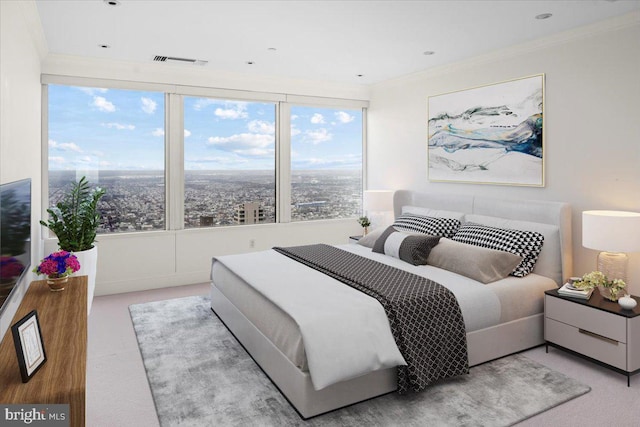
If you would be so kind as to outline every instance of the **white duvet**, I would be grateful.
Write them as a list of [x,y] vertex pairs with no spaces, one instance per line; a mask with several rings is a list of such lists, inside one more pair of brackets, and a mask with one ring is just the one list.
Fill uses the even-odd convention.
[[[298,325],[304,344],[310,376],[315,389],[320,390],[332,384],[357,377],[378,370],[406,364],[394,341],[386,314],[377,300],[334,279],[272,250],[214,258],[213,262],[220,262],[288,314]],[[460,304],[468,331],[470,322],[475,330],[497,322],[500,317],[500,303],[495,294],[478,282],[466,283],[457,275],[453,285],[443,283],[452,281],[445,270],[434,269],[444,273],[446,277],[432,277],[452,291]],[[412,272],[427,277],[430,267],[415,267],[394,258],[372,252],[368,249],[358,245],[345,245],[341,248]]]

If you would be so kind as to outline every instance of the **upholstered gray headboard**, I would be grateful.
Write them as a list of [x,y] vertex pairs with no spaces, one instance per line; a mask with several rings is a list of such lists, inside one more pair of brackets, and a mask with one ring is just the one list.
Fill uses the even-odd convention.
[[[422,193],[406,190],[397,190],[394,195],[394,213],[396,217],[402,213],[403,207],[413,206],[464,213],[466,221],[484,223],[488,225],[501,226],[507,228],[530,228],[530,231],[539,231],[545,235],[545,242],[537,264],[534,269],[534,273],[549,277],[556,281],[559,285],[572,274],[572,258],[571,209],[569,204],[560,202],[529,200],[498,199],[467,195],[454,195]],[[536,223],[541,225],[523,224],[520,222]]]

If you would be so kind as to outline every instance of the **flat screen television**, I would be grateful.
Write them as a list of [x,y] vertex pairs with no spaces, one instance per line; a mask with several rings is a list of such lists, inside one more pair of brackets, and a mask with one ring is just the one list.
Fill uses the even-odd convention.
[[31,256],[31,178],[0,185],[0,313],[2,313],[5,303],[10,297],[12,292],[23,276],[30,270]]

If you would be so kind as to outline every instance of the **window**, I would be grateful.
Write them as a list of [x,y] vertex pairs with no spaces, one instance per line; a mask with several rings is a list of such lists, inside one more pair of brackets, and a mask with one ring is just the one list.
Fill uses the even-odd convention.
[[340,109],[298,106],[291,106],[291,221],[356,217],[361,214],[362,183],[362,151],[363,143],[362,126],[363,114],[362,109]]
[[184,228],[264,223],[276,222],[276,190],[275,151],[276,107],[275,103],[267,103],[221,100],[206,98],[184,97]]
[[362,101],[175,85],[47,75],[41,76],[45,86],[47,135],[48,165],[48,206],[53,206],[67,193],[72,182],[84,176],[93,184],[107,190],[98,207],[101,217],[100,233],[114,233],[186,229],[326,219],[354,218],[360,215],[363,183],[363,126],[367,102]]
[[158,92],[67,86],[50,84],[48,88],[48,163],[49,205],[54,206],[67,191],[71,182],[84,176],[92,183],[108,190],[98,206],[101,215],[100,233],[160,230],[165,229],[164,118],[164,94]]

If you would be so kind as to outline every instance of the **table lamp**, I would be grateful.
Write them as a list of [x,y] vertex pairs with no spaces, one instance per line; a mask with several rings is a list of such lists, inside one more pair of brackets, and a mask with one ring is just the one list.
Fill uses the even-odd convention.
[[609,280],[618,279],[626,280],[628,260],[626,253],[640,251],[640,213],[620,211],[594,210],[582,212],[582,243],[584,247],[601,251],[598,255],[597,262],[597,269],[603,273]]
[[388,213],[393,211],[393,199],[394,191],[388,190],[365,190],[363,197],[363,210],[369,215],[373,228],[381,224],[376,224],[372,217],[377,214],[383,216],[383,222],[386,222],[386,216]]

